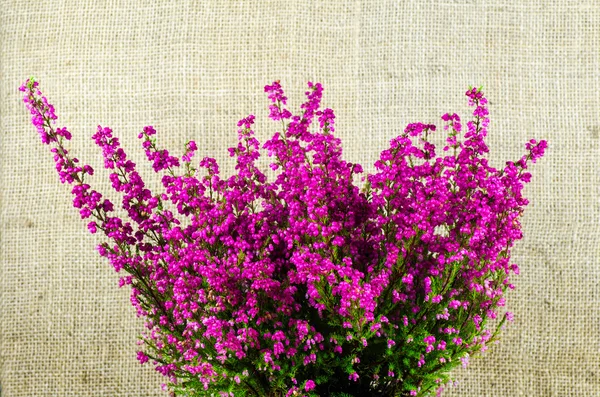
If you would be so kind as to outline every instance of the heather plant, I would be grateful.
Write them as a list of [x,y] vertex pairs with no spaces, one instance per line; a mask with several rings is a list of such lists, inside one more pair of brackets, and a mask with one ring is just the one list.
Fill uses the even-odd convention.
[[223,178],[213,157],[192,162],[198,145],[190,140],[180,158],[157,146],[154,127],[146,126],[138,137],[155,172],[161,174],[165,193],[152,194],[110,128],[99,126],[92,138],[101,149],[113,188],[123,194],[122,205],[131,221],[114,216],[114,204],[87,184],[94,171],[71,156],[63,144],[72,137],[67,128],[54,128],[58,116],[31,78],[20,89],[43,143],[51,145],[61,183],[71,183],[74,202],[91,233],[101,232],[108,238],[97,249],[122,275],[119,286],[131,286],[131,302],[146,321],[137,358],[142,364],[150,361],[168,380],[163,387],[180,396],[431,396],[452,380],[450,371],[486,349],[496,339],[506,320],[513,321],[511,312],[500,313],[507,289],[513,289],[508,276],[519,273],[519,267],[510,261],[510,249],[522,236],[519,220],[528,201],[522,196],[523,185],[531,180],[527,168],[545,153],[546,141],[531,141],[526,144],[527,155],[499,170],[488,164],[485,140],[489,123],[487,101],[481,89],[471,88],[466,92],[474,117],[464,127],[457,113],[442,115],[447,138],[442,157],[428,138],[437,129],[434,124],[412,123],[381,154],[375,165],[376,172],[360,179],[365,184],[360,190],[355,183],[363,172],[361,165],[343,161],[341,141],[334,136],[335,116],[331,109],[320,110],[323,85],[310,83],[299,116],[290,113],[279,81],[264,87],[270,101],[270,117],[282,126],[264,145],[276,177],[270,182],[256,164],[261,149],[252,129],[254,115],[238,121],[238,145],[228,150],[236,162],[234,175]]

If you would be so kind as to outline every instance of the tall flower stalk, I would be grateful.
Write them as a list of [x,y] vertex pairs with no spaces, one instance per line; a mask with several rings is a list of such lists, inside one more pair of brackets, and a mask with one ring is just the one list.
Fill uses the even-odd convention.
[[[496,339],[506,320],[513,321],[511,312],[499,313],[507,289],[514,289],[508,278],[520,270],[510,259],[510,249],[522,236],[519,220],[528,201],[522,196],[522,189],[532,176],[526,169],[545,153],[546,141],[529,141],[524,156],[499,170],[487,163],[485,139],[489,124],[487,101],[481,89],[471,88],[466,92],[474,117],[464,127],[457,113],[442,115],[447,138],[442,157],[428,138],[437,129],[434,124],[411,123],[375,161],[376,172],[360,179],[365,183],[361,190],[353,183],[363,172],[361,165],[343,161],[341,141],[335,137],[335,115],[331,109],[320,110],[323,85],[308,83],[307,99],[296,116],[286,108],[287,99],[278,81],[264,87],[270,101],[270,117],[282,126],[264,145],[277,178],[270,182],[256,164],[262,150],[253,130],[254,115],[238,121],[238,145],[228,150],[236,162],[234,175],[222,179],[216,159],[206,157],[196,163],[192,161],[198,145],[190,140],[180,158],[157,146],[154,127],[146,126],[138,137],[155,172],[161,174],[164,193],[152,194],[108,127],[99,126],[92,138],[102,151],[113,188],[122,194],[122,205],[131,221],[113,215],[114,205],[86,182],[95,171],[72,156],[63,144],[72,137],[67,128],[55,128],[56,114],[32,78],[19,88],[43,143],[50,145],[61,182],[72,184],[73,202],[91,233],[101,232],[108,238],[97,249],[122,275],[119,286],[131,285],[131,302],[146,321],[138,358],[142,364],[149,361],[169,380],[163,387],[180,396],[430,396],[451,380],[450,371],[486,349]],[[498,320],[494,330],[487,325],[494,319]],[[168,201],[176,211],[165,208]]]

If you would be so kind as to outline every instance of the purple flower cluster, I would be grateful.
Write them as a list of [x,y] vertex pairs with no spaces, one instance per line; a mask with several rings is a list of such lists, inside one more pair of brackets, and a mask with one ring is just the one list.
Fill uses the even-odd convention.
[[[487,101],[480,89],[472,88],[465,93],[474,112],[464,131],[458,114],[441,116],[448,134],[442,158],[427,137],[437,129],[434,124],[412,123],[380,154],[375,173],[362,178],[364,189],[354,185],[363,167],[343,160],[341,141],[334,137],[335,114],[331,109],[320,110],[323,85],[310,83],[300,115],[294,115],[285,107],[287,99],[278,81],[264,88],[271,102],[269,117],[283,125],[262,147],[273,160],[270,167],[279,172],[273,182],[256,166],[261,147],[253,132],[254,115],[238,121],[238,145],[228,150],[236,160],[236,174],[222,179],[215,159],[204,157],[195,168],[191,161],[198,146],[191,140],[180,158],[156,147],[155,130],[149,125],[138,135],[155,172],[162,172],[163,194],[152,194],[108,127],[99,127],[93,139],[101,148],[114,190],[123,193],[122,204],[133,224],[109,215],[114,205],[83,181],[94,170],[70,157],[62,142],[72,137],[66,128],[53,129],[54,109],[37,88],[38,83],[29,79],[20,89],[43,143],[54,143],[53,152],[61,182],[73,184],[74,203],[83,218],[94,217],[87,227],[94,234],[99,229],[111,240],[97,247],[117,271],[126,270],[119,285],[132,285],[131,302],[148,321],[142,339],[147,351],[137,353],[139,362],[153,361],[158,371],[169,378],[169,389],[189,395],[202,395],[315,396],[342,393],[353,395],[429,395],[450,379],[447,371],[467,361],[470,354],[485,350],[511,312],[505,312],[494,333],[486,327],[486,320],[497,318],[507,288],[512,289],[508,276],[519,271],[517,265],[510,262],[510,247],[522,237],[519,218],[528,202],[522,195],[523,185],[531,180],[526,168],[545,153],[546,141],[526,143],[527,154],[498,171],[484,158],[489,121]],[[176,214],[163,206],[168,201],[178,210]]]

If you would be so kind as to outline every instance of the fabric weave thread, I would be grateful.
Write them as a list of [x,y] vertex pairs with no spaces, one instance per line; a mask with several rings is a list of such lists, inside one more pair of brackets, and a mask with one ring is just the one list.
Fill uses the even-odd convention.
[[59,183],[50,153],[41,145],[20,97],[19,85],[33,74],[56,109],[59,127],[68,126],[73,135],[70,151],[97,170],[91,184],[116,202],[97,147],[90,138],[98,124],[112,128],[154,192],[160,188],[159,179],[144,156],[137,135],[146,124],[156,127],[159,145],[180,154],[189,138],[198,142],[197,158],[214,155],[226,176],[234,170],[226,149],[236,143],[236,121],[251,113],[256,115],[255,132],[262,143],[280,126],[268,120],[268,100],[262,87],[279,78],[294,110],[300,108],[307,81],[320,81],[325,88],[322,104],[336,111],[336,135],[343,139],[344,157],[371,172],[380,151],[412,121],[442,124],[440,116],[449,110],[467,118],[466,88],[483,84],[490,110],[489,146],[492,166],[518,159],[528,138],[549,140],[547,155],[534,166],[532,182],[524,192],[530,203],[522,220],[524,237],[513,250],[513,260],[520,265],[521,275],[515,279],[516,290],[507,293],[507,308],[515,313],[515,322],[507,328],[500,343],[456,373],[460,385],[446,390],[443,396],[600,396],[600,115],[600,5],[594,1],[502,1],[497,0],[393,1],[223,1],[138,2],[111,0],[65,2],[0,0],[0,382],[2,397],[47,396],[164,396],[161,377],[148,364],[140,367],[135,358],[137,335],[144,329],[129,302],[128,289],[117,289],[117,275],[94,251],[101,238],[89,234],[72,205],[69,189]]

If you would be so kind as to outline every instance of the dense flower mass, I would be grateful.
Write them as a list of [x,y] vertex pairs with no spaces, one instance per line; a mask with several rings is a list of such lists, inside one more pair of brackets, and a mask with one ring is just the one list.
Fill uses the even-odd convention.
[[[60,180],[73,185],[74,205],[88,222],[90,233],[101,231],[110,239],[97,247],[117,271],[126,271],[119,284],[131,286],[131,302],[147,320],[138,359],[142,364],[150,360],[169,381],[164,387],[187,396],[396,396],[428,396],[450,380],[449,371],[459,365],[467,366],[469,356],[486,349],[511,313],[503,314],[494,331],[485,326],[505,303],[504,292],[513,288],[508,275],[518,273],[518,266],[510,261],[510,249],[522,236],[519,220],[528,201],[522,196],[523,185],[531,180],[527,168],[545,153],[546,141],[529,141],[526,155],[498,170],[487,162],[488,102],[479,88],[465,92],[474,115],[464,126],[456,113],[441,116],[448,134],[442,157],[427,137],[438,129],[433,124],[411,123],[375,161],[375,173],[362,178],[364,189],[354,185],[363,167],[343,160],[341,141],[333,135],[336,117],[331,109],[320,110],[323,86],[310,83],[299,116],[290,113],[279,81],[264,87],[271,101],[269,117],[283,125],[262,147],[273,160],[270,166],[278,175],[271,182],[256,165],[261,147],[253,132],[254,115],[238,121],[238,144],[228,152],[236,160],[235,175],[223,179],[216,160],[207,157],[192,165],[197,143],[189,141],[181,158],[157,147],[154,128],[147,125],[139,135],[147,157],[161,177],[165,193],[152,194],[110,128],[99,126],[93,138],[102,151],[113,188],[123,194],[122,205],[132,222],[111,215],[115,206],[84,181],[94,170],[71,156],[62,144],[72,136],[65,128],[54,128],[55,111],[30,78],[20,89],[43,143],[51,144]],[[164,208],[169,201],[177,212]]]

